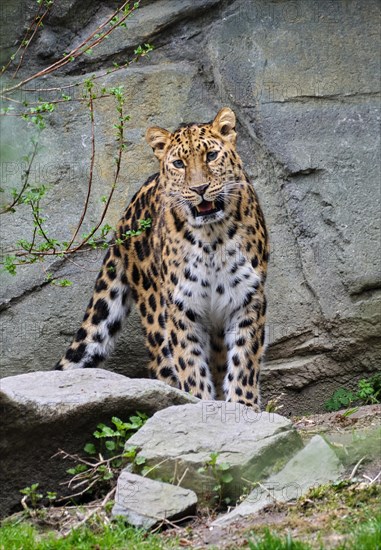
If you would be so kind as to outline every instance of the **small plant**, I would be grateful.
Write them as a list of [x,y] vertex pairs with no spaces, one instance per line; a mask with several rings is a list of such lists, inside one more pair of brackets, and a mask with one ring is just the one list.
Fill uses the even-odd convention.
[[231,502],[229,497],[224,497],[224,492],[225,486],[233,481],[233,476],[229,471],[231,467],[229,463],[225,462],[218,462],[219,453],[215,452],[210,454],[209,460],[205,462],[204,466],[198,469],[198,473],[203,473],[210,474],[214,482],[213,489],[214,497],[217,507],[219,507],[224,504],[227,505]]
[[45,503],[60,502],[92,496],[94,498],[102,496],[102,504],[94,508],[92,514],[101,509],[105,509],[116,489],[114,481],[117,477],[120,471],[128,462],[141,466],[145,461],[144,457],[137,457],[137,448],[133,446],[125,447],[126,442],[138,429],[142,427],[148,418],[146,414],[138,412],[130,417],[127,423],[116,417],[112,417],[111,426],[101,423],[97,425],[97,429],[93,434],[96,441],[86,443],[84,450],[87,456],[85,458],[77,455],[72,455],[61,450],[58,454],[64,458],[76,461],[75,465],[67,470],[71,477],[69,481],[62,483],[75,491],[67,496],[57,498],[56,492],[48,491],[44,494],[39,491],[39,482],[20,490],[23,497],[20,503],[31,518],[35,515],[34,511]]
[[59,500],[65,500],[90,494],[98,496],[108,491],[110,495],[114,493],[115,488],[111,482],[117,477],[122,467],[129,462],[141,466],[146,460],[142,457],[136,457],[136,447],[132,446],[125,448],[126,442],[136,431],[142,427],[148,418],[146,414],[138,412],[130,417],[127,423],[116,417],[111,418],[112,427],[100,422],[97,426],[97,430],[92,433],[96,441],[86,443],[84,450],[88,457],[84,458],[61,451],[60,454],[65,458],[70,458],[79,462],[66,471],[73,477],[67,482],[68,487],[74,490],[74,494]]
[[358,384],[358,392],[357,394],[358,398],[363,400],[365,404],[375,404],[380,403],[381,399],[381,374],[377,374],[379,375],[375,375],[368,380],[364,379],[360,380]]
[[339,410],[339,409],[348,407],[356,403],[360,405],[376,404],[381,402],[381,374],[377,374],[368,379],[361,379],[358,383],[358,390],[354,393],[344,388],[340,388],[336,390],[330,399],[325,402],[325,409],[331,412]]
[[343,417],[348,418],[353,414],[355,414],[359,409],[359,407],[352,407],[343,412],[342,415]]
[[30,486],[20,490],[20,492],[23,496],[21,503],[24,509],[28,511],[31,509],[29,508],[36,509],[40,505],[42,500],[46,499],[51,502],[52,502],[57,498],[57,494],[54,492],[48,491],[45,495],[38,491],[39,483],[35,483]]
[[336,390],[330,399],[325,402],[325,408],[329,411],[336,411],[342,408],[348,407],[354,402],[356,398],[355,394],[351,392],[344,388],[339,388],[341,389]]
[[[93,434],[94,438],[100,441],[99,450],[103,455],[114,460],[116,456],[125,446],[127,440],[139,429],[144,425],[148,418],[146,414],[138,412],[129,418],[129,422],[125,422],[116,417],[112,417],[111,422],[114,425],[111,427],[101,423],[97,425],[97,429]],[[88,454],[93,455],[98,452],[94,443],[87,443],[84,448],[85,452]]]
[[25,495],[22,500],[23,503],[26,504],[26,501],[29,500],[31,508],[37,508],[38,503],[43,499],[43,494],[38,492],[39,483],[35,483],[30,486],[20,490],[21,494]]
[[283,407],[284,405],[280,403],[285,393],[281,393],[272,399],[269,400],[266,405],[265,410],[266,412],[271,413],[276,413],[280,411]]

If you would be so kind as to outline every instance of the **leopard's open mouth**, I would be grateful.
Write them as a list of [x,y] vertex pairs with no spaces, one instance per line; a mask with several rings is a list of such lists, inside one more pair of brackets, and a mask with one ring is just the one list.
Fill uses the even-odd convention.
[[191,207],[193,215],[196,217],[205,216],[209,216],[218,212],[223,209],[223,202],[220,198],[215,201],[208,201],[204,199],[199,205]]

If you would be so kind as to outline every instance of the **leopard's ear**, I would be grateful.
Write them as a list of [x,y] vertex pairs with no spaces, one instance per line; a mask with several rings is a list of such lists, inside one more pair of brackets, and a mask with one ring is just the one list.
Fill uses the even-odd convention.
[[236,131],[235,133],[236,118],[234,112],[230,108],[226,107],[220,110],[213,121],[212,124],[213,129],[217,131],[223,138],[229,141],[234,145],[236,141]]
[[147,142],[152,148],[156,157],[160,160],[164,157],[164,150],[169,141],[171,133],[162,128],[158,127],[152,127],[147,129],[145,137]]

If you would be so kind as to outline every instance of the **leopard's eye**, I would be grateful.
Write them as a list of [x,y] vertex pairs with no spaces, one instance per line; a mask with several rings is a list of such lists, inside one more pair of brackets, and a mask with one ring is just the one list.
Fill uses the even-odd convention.
[[180,169],[185,167],[185,166],[184,162],[180,159],[176,159],[178,160],[173,161],[173,164],[175,167]]
[[207,162],[209,162],[215,160],[217,158],[218,152],[216,151],[209,151],[206,156]]

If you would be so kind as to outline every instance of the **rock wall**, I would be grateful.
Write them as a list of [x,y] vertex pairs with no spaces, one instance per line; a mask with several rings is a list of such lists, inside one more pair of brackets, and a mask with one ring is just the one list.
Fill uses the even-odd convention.
[[[143,138],[146,127],[156,124],[173,130],[181,121],[209,121],[221,106],[228,105],[235,110],[239,123],[239,151],[258,191],[270,230],[272,253],[267,290],[269,301],[267,358],[262,379],[264,401],[284,391],[284,413],[320,411],[325,400],[337,387],[353,385],[358,378],[379,369],[381,356],[380,175],[379,4],[377,0],[272,1],[268,0],[203,1],[195,0],[146,0],[125,29],[119,29],[90,56],[69,65],[62,73],[29,84],[32,89],[70,85],[70,95],[82,94],[74,84],[116,62],[122,63],[138,44],[151,42],[156,50],[137,64],[106,76],[101,85],[124,86],[131,120],[128,126],[128,147],[123,160],[122,177],[106,221],[114,225],[130,197],[158,166]],[[55,261],[45,268],[56,276],[69,278],[75,284],[65,289],[48,284],[41,264],[19,269],[16,278],[2,273],[1,337],[1,377],[51,368],[63,353],[86,308],[101,257],[99,252],[80,253],[69,262]],[[46,203],[47,225],[61,239],[76,226],[87,189],[86,177],[89,168],[90,132],[89,116],[85,105],[70,101],[54,112],[43,137],[31,178],[51,184]],[[48,65],[74,46],[112,11],[114,3],[65,0],[54,6],[27,58],[28,75]],[[100,199],[110,188],[113,171],[115,109],[111,98],[96,102],[95,115],[97,150],[93,197],[83,230],[93,226],[103,207]],[[19,186],[25,152],[32,130],[17,118],[2,118],[2,187]],[[146,360],[138,318],[132,315],[106,368],[135,377],[144,373]],[[4,27],[1,31],[5,57],[14,51],[14,43],[23,33],[36,5],[30,0],[15,2],[2,2]],[[17,238],[28,237],[28,221],[26,215],[2,217],[1,234],[3,251]],[[37,92],[33,95],[54,99],[56,91]]]

